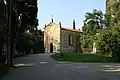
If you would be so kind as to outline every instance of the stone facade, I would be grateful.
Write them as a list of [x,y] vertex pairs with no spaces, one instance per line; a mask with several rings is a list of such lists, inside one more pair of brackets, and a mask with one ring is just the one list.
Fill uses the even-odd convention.
[[47,50],[47,52],[51,52],[51,43],[53,46],[53,52],[63,53],[64,52],[79,52],[80,47],[77,43],[77,41],[79,37],[76,36],[80,35],[81,31],[80,30],[70,29],[65,28],[61,28],[61,25],[57,25],[56,23],[52,22],[50,23],[46,26],[45,25],[44,36],[44,46]]
[[54,23],[51,23],[47,25],[44,32],[44,47],[47,48],[48,52],[50,52],[50,45],[52,42],[53,46],[53,51],[56,51],[57,46],[60,42],[60,29],[59,25],[58,25]]
[[[69,31],[65,30],[61,30],[61,52],[76,52],[76,32]],[[72,42],[71,43],[73,44],[69,44],[69,36],[72,36]]]

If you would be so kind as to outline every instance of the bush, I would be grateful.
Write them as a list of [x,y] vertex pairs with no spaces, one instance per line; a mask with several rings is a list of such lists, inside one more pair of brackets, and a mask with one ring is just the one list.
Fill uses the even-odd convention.
[[98,43],[97,46],[98,44],[99,49],[103,50],[102,51],[102,52],[107,53],[112,53],[112,57],[114,57],[118,60],[120,61],[120,25],[116,25],[116,26],[110,29],[106,30],[100,32],[100,34],[97,39]]
[[83,34],[80,40],[81,42],[81,47],[84,48],[92,48],[93,44],[94,36],[93,35],[85,34],[87,35]]

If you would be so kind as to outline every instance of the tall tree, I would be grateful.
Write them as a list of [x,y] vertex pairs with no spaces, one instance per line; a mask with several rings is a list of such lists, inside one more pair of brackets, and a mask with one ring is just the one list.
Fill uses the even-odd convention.
[[115,26],[115,25],[120,23],[120,8],[119,10],[120,6],[120,0],[106,0],[106,14],[107,26],[110,27]]
[[[15,40],[18,40],[18,41],[15,42],[18,42],[19,40],[21,38],[22,40],[22,36],[24,40],[23,34],[24,36],[26,35],[25,32],[32,27],[35,28],[37,28],[38,24],[37,14],[38,10],[37,5],[37,0],[11,0],[13,1],[12,10],[12,29],[11,27],[13,37],[17,39]],[[4,43],[4,40],[3,40],[5,36],[5,34],[8,32],[5,30],[8,30],[7,26],[6,23],[7,25],[6,19],[7,19],[9,18],[6,18],[8,13],[7,11],[8,7],[8,0],[0,0],[0,39],[1,37],[0,41],[1,39],[0,44],[2,48],[2,43]],[[18,44],[20,43],[18,43],[16,43]]]
[[[24,39],[23,41],[25,42],[25,39],[26,39],[28,39],[23,37],[26,37],[27,34],[29,38],[31,35],[28,35],[28,33],[26,34],[25,32],[28,30],[33,33],[34,33],[35,30],[34,29],[38,30],[37,29],[38,23],[37,14],[38,10],[37,5],[37,0],[23,0],[22,2],[18,1],[16,3],[17,6],[16,7],[18,17],[17,18],[19,23],[17,31],[18,32],[18,41],[17,40],[18,44],[17,42],[18,46],[22,45],[18,43],[20,42],[18,42],[19,40],[20,38],[21,42],[22,42],[22,36]],[[27,45],[25,49],[24,47],[24,51],[26,48],[29,48]],[[23,44],[24,46],[24,43],[22,43]]]
[[105,27],[104,13],[103,15],[102,11],[99,10],[99,11],[95,9],[94,8],[93,12],[87,12],[85,15],[84,26],[82,27],[83,31],[83,34],[81,38],[81,44],[83,48],[92,48],[93,44],[94,40],[95,42],[95,37],[94,37],[99,31],[99,30],[103,29],[104,25]]
[[28,29],[28,27],[33,27],[37,28],[38,23],[37,16],[38,9],[37,6],[37,0],[25,0],[21,2],[19,2],[18,0],[17,5],[16,11],[17,10],[19,16],[17,16],[21,18],[19,18],[20,24],[19,32],[22,33]]
[[7,28],[6,30],[7,26],[6,23],[7,25],[6,17],[6,7],[7,7],[5,3],[5,0],[0,0],[0,57],[2,55],[2,51],[5,39],[5,37],[7,30],[6,32]]
[[85,18],[84,23],[83,30],[85,30],[85,32],[90,34],[91,35],[97,34],[96,33],[98,29],[102,29],[104,26],[104,16],[102,12],[103,11],[98,11],[95,9],[94,8],[93,12],[88,12],[85,14]]

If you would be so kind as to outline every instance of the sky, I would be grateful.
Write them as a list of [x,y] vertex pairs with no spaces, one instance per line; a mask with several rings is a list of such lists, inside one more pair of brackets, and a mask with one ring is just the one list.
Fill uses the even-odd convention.
[[83,20],[84,22],[85,17],[84,17],[86,12],[91,12],[94,10],[92,9],[103,10],[101,11],[105,12],[105,4],[106,0],[38,0],[38,14],[39,24],[38,28],[43,30],[44,26],[51,22],[52,18],[52,14],[53,16],[54,22],[58,24],[59,24],[59,21],[61,21],[62,27],[67,28],[74,28],[72,27],[73,19],[75,19],[76,25],[76,29],[80,29],[83,25]]

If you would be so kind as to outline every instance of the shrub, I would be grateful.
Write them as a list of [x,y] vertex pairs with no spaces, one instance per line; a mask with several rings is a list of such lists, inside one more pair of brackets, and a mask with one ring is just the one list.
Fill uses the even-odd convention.
[[120,58],[120,25],[116,25],[116,26],[110,29],[106,30],[100,32],[100,36],[99,34],[97,39],[98,43],[97,46],[100,47],[98,48],[102,50],[102,52],[107,53],[112,53],[112,57],[118,58],[116,59],[119,60]]

